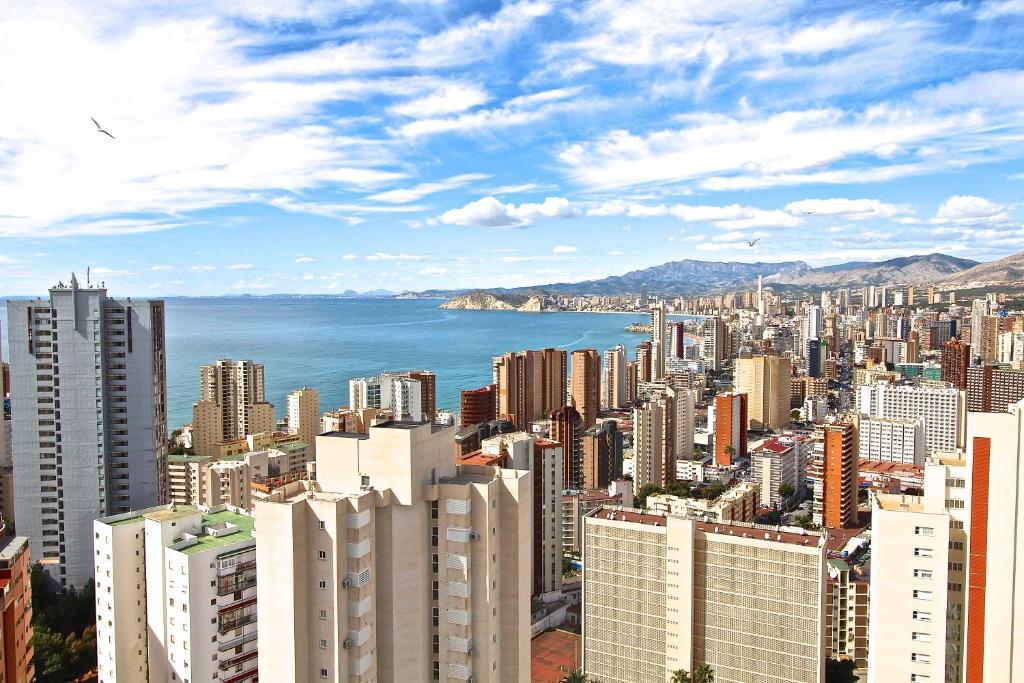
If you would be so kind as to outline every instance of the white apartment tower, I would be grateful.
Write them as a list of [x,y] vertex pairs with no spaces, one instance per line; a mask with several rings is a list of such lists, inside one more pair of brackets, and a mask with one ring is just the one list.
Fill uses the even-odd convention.
[[1024,628],[1018,618],[1022,608],[1019,589],[1024,590],[1019,558],[1024,555],[1024,529],[1018,522],[1024,513],[1024,401],[1010,406],[1006,413],[969,413],[967,428],[967,450],[963,456],[934,455],[925,467],[924,496],[878,495],[873,503],[872,558],[869,659],[869,681],[946,681],[954,683],[1018,680],[1024,668]]
[[81,287],[73,274],[70,283],[51,288],[47,299],[8,302],[13,449],[16,516],[19,534],[30,537],[34,559],[39,559],[59,585],[83,587],[93,574],[93,520],[98,517],[156,505],[167,500],[166,390],[163,301],[111,299],[102,285]]
[[626,380],[627,354],[625,346],[618,345],[605,351],[603,355],[601,386],[602,397],[601,406],[605,409],[620,409],[626,407]]
[[422,402],[422,389],[420,380],[411,377],[406,373],[384,373],[375,377],[351,379],[349,385],[350,409],[377,408],[390,410],[395,420],[420,421],[425,420],[424,409]]
[[924,466],[926,452],[925,443],[924,424],[921,419],[905,420],[868,417],[860,419],[859,436],[859,459],[908,464]]
[[665,376],[666,354],[666,305],[664,300],[659,300],[651,306],[651,339],[652,345],[651,368],[651,380],[660,380]]
[[824,678],[824,639],[826,576],[824,537],[813,533],[797,534],[754,524],[697,522],[680,516],[644,513],[628,508],[602,507],[584,517],[583,637],[585,673],[603,683],[665,682],[680,668],[692,673],[700,662],[712,666],[716,683],[820,683]]
[[217,681],[221,683],[252,683],[258,674],[255,543],[252,518],[242,510],[222,507],[212,509],[169,505],[101,518],[94,522],[98,666],[100,683],[128,683],[140,681]]
[[923,422],[926,448],[929,452],[952,452],[962,444],[965,402],[963,393],[954,387],[940,387],[921,385],[895,385],[884,382],[860,387],[860,413],[871,417],[902,420],[919,420]]
[[456,466],[452,457],[455,430],[425,423],[387,422],[369,428],[369,434],[330,433],[319,436],[315,480],[295,482],[256,503],[261,631],[274,641],[274,656],[260,658],[260,679],[267,681],[385,681],[424,682],[433,680],[524,681],[529,680],[532,513],[532,476],[529,472],[478,465]]

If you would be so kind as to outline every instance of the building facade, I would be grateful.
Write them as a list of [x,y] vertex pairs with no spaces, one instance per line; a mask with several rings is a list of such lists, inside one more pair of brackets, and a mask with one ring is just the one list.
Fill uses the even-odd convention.
[[851,423],[840,423],[815,424],[815,430],[812,461],[810,467],[814,481],[813,518],[815,524],[830,529],[854,527],[858,521],[858,453],[855,428]]
[[531,423],[546,418],[553,411],[566,405],[567,389],[567,356],[564,350],[550,348],[541,350],[528,350],[505,354],[495,358],[493,366],[494,382],[497,387],[497,418],[511,420],[521,431],[529,431]]
[[28,538],[23,536],[6,536],[4,526],[0,521],[0,679],[5,683],[30,683],[35,680],[35,675],[32,619],[31,556]]
[[320,432],[320,425],[321,419],[319,393],[316,389],[304,387],[288,394],[286,399],[288,428],[288,433],[297,435],[300,441],[308,445],[315,455],[315,438]]
[[860,420],[858,432],[858,458],[868,460],[919,465],[924,466],[926,453],[925,442],[924,425],[922,420],[904,420],[867,417]]
[[749,358],[737,358],[735,362],[735,391],[748,395],[748,428],[758,430],[777,429],[790,421],[790,385],[792,373],[792,365],[789,359],[776,356],[757,355]]
[[714,463],[719,466],[728,466],[737,458],[747,457],[748,398],[746,394],[738,393],[724,393],[715,396],[714,402],[715,414]]
[[271,432],[274,428],[274,407],[265,401],[265,378],[264,365],[248,360],[219,359],[216,363],[200,366],[200,399],[193,407],[192,435],[194,452],[199,455],[214,455],[217,444],[261,432]]
[[594,349],[579,349],[571,352],[571,395],[574,406],[581,416],[583,429],[588,429],[595,425],[600,405],[601,381],[601,355]]
[[83,587],[92,575],[92,521],[98,517],[157,504],[168,499],[167,467],[166,384],[163,301],[108,298],[105,287],[89,285],[81,287],[73,275],[70,283],[52,288],[47,299],[8,302],[8,321],[19,321],[9,329],[15,502],[19,532],[31,539],[34,556],[62,587]]

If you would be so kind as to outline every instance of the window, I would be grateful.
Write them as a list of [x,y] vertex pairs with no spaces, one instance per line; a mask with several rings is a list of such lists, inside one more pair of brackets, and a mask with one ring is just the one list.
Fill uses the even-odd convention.
[[326,610],[319,610],[319,619],[322,620],[326,620],[327,616],[327,614]]
[[319,646],[322,650],[327,648],[327,640],[325,639],[320,639],[319,642]]
[[318,552],[318,559],[321,560],[326,560],[327,554],[326,556],[326,551],[322,550],[321,550],[319,551]]
[[914,531],[915,535],[920,536],[926,536],[930,537],[934,535],[934,529],[930,527],[926,527],[916,526]]
[[919,642],[931,643],[931,638],[930,634],[925,633],[921,632],[912,632],[912,640]]
[[324,530],[326,525],[325,521],[321,520],[318,524],[319,525],[319,529]]
[[932,591],[918,590],[915,589],[913,592],[913,598],[921,600],[926,600],[930,601],[932,598]]
[[930,663],[930,655],[923,653],[911,653],[911,661],[919,663],[926,664]]
[[932,556],[932,550],[928,548],[914,548],[914,557],[931,558]]
[[320,678],[324,679],[328,678],[328,670],[325,668],[321,668],[320,671]]
[[913,619],[917,621],[926,622],[931,622],[931,616],[930,612],[918,611],[915,610],[913,613]]
[[321,590],[325,590],[327,586],[327,582],[324,580],[320,580],[318,585]]
[[954,550],[963,550],[964,546],[962,541],[950,541],[949,545],[949,549]]
[[931,570],[913,569],[913,574],[915,578],[930,579],[932,578],[932,574]]

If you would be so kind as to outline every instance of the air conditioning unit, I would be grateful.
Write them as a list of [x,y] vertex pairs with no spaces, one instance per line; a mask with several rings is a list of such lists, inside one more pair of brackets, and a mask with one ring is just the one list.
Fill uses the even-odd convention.
[[479,539],[480,535],[478,532],[474,531],[470,531],[469,533],[469,537],[471,540],[475,540]]
[[350,578],[347,577],[343,579],[341,583],[342,587],[346,589],[351,587],[352,583]]
[[467,651],[467,655],[468,655],[472,656],[475,652],[475,646],[471,644],[468,647]]
[[351,637],[346,637],[343,642],[343,645],[342,643],[344,649],[349,649],[353,646],[353,642]]

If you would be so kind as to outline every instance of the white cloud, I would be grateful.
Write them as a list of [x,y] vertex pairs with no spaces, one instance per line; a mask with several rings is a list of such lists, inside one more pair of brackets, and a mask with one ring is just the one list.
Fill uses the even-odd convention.
[[461,112],[476,107],[489,101],[490,97],[483,89],[475,85],[447,84],[427,96],[413,100],[392,107],[388,110],[393,114],[410,118],[424,118]]
[[613,257],[620,256],[624,255],[625,252],[618,250],[608,251],[607,255]]
[[577,247],[573,246],[561,245],[557,245],[552,249],[552,253],[561,254],[574,253],[578,251]]
[[365,257],[367,261],[414,261],[425,260],[427,257],[423,255],[419,255],[400,253],[390,253],[376,252]]
[[424,275],[428,276],[435,275],[443,275],[447,273],[447,269],[438,267],[429,267],[418,270],[418,275]]
[[187,271],[192,272],[208,272],[215,271],[216,267],[208,265],[193,265],[186,268]]
[[543,203],[526,203],[519,205],[503,203],[492,196],[487,196],[456,209],[452,209],[441,215],[440,221],[447,224],[460,225],[474,225],[490,227],[519,227],[527,225],[536,218],[574,218],[578,216],[577,210],[571,206],[568,199],[559,197],[547,197]]
[[934,221],[960,223],[989,222],[1006,220],[1008,218],[1003,205],[994,203],[987,199],[980,197],[968,195],[957,195],[947,198],[939,207]]
[[301,256],[294,259],[294,263],[300,264],[305,263],[310,263],[315,262],[316,259],[306,256]]
[[695,205],[682,204],[670,205],[647,205],[636,203],[628,203],[621,200],[615,200],[598,205],[588,210],[588,215],[601,216],[610,216],[625,215],[631,217],[644,217],[673,216],[685,222],[704,222],[713,224],[720,228],[734,230],[754,227],[769,228],[797,227],[801,224],[801,219],[780,210],[770,210],[733,204],[725,206]]
[[910,213],[909,209],[875,199],[862,199],[833,198],[829,199],[808,199],[788,203],[785,207],[786,211],[793,215],[810,215],[831,217],[840,216],[853,220],[860,220],[890,217]]
[[344,260],[354,260],[358,257],[354,254],[346,254],[342,256],[343,261]]
[[151,271],[156,272],[169,272],[174,270],[174,267],[170,265],[155,265],[150,268]]
[[372,201],[400,204],[415,201],[432,194],[462,187],[472,182],[489,178],[488,174],[474,173],[469,173],[450,177],[440,181],[424,183],[411,187],[386,191],[367,197]]
[[1001,106],[1019,107],[1024,105],[1024,70],[1009,69],[973,73],[960,80],[941,84],[918,92],[915,96],[916,100],[930,106],[938,107]]
[[252,270],[255,266],[252,264],[234,264],[227,266],[227,270]]

